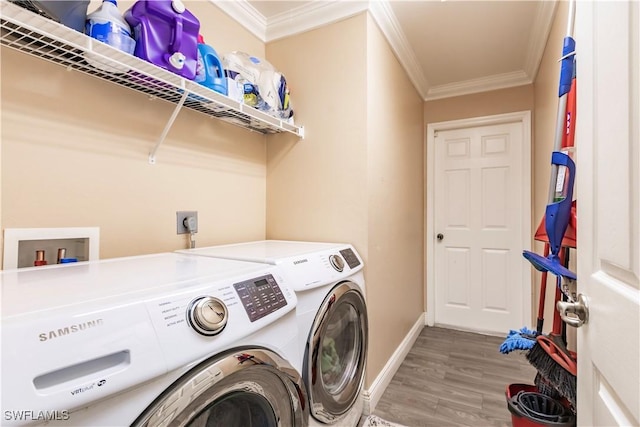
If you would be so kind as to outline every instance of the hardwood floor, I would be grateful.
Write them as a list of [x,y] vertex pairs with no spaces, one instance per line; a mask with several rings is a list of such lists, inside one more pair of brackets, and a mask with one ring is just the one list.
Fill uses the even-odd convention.
[[520,352],[513,352],[508,355],[501,354],[498,349],[504,338],[438,328],[425,327],[376,406],[373,414],[390,421],[412,427],[449,426],[511,426],[511,416],[506,406],[505,390],[507,385],[513,383],[533,384],[536,372]]

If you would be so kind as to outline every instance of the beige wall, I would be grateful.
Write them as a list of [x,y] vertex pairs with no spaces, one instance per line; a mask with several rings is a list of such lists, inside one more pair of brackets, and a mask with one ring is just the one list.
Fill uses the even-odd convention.
[[[560,70],[560,64],[558,60],[562,55],[563,38],[566,34],[566,25],[568,13],[568,2],[562,1],[558,3],[551,32],[544,53],[534,85],[535,100],[534,121],[534,149],[533,168],[535,180],[534,191],[533,211],[534,231],[539,224],[544,215],[548,200],[548,196],[551,154],[553,150],[555,134]],[[547,286],[545,306],[545,331],[551,330],[553,311],[553,301],[555,289],[555,282],[549,278]],[[540,274],[536,272],[534,276],[536,312],[539,295]],[[535,242],[534,250],[538,253],[543,254],[543,243]],[[579,146],[578,140],[575,146]]]
[[424,204],[424,130],[422,110],[423,100],[416,91],[375,22],[369,17],[367,29],[367,88],[368,136],[367,140],[368,204],[368,235],[367,302],[370,315],[370,340],[367,385],[371,384],[423,312],[424,288],[423,210]]
[[[267,44],[267,58],[278,65],[293,85],[292,96],[301,114],[295,118],[305,125],[306,138],[300,142],[288,141],[279,136],[268,142],[267,205],[267,236],[271,238],[351,242],[364,258],[371,333],[367,379],[368,387],[423,311],[423,241],[423,137],[422,102],[376,25],[365,13],[329,26]],[[390,304],[398,308],[393,316],[388,316]],[[304,97],[294,97],[298,90]]]
[[366,89],[366,15],[358,16],[321,28],[267,44],[267,59],[277,65],[291,83],[291,94],[296,121],[305,125],[305,139],[300,141],[278,135],[267,144],[267,234],[268,238],[323,241],[345,241],[353,244],[366,261],[367,253],[366,137],[367,124],[366,109],[367,96]]
[[430,101],[424,102],[424,115],[426,124],[476,117],[487,116],[519,111],[533,110],[534,100],[533,85],[527,85],[512,88]]
[[[205,245],[242,240],[265,238],[266,190],[266,137],[214,120],[193,111],[182,110],[158,154],[158,163],[152,167],[147,161],[148,154],[161,132],[174,108],[166,102],[148,100],[146,96],[15,52],[2,47],[2,177],[2,229],[17,227],[50,227],[99,226],[101,230],[100,257],[106,258],[173,250],[186,247],[186,237],[175,235],[176,210],[197,210],[199,222],[198,245]],[[188,2],[187,6],[200,18],[206,40],[222,54],[233,48],[264,56],[264,44],[208,2]]]

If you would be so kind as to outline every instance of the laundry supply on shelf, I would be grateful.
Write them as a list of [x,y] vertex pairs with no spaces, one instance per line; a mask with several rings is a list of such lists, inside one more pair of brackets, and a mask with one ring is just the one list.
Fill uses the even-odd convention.
[[[230,80],[242,86],[242,99],[244,103],[278,118],[289,119],[293,117],[293,112],[290,102],[289,89],[284,75],[276,70],[268,61],[250,55],[244,52],[234,51],[223,56],[223,65]],[[229,86],[229,95],[233,97],[230,81]]]
[[220,59],[214,48],[209,45],[205,44],[204,39],[202,35],[198,35],[198,49],[196,75],[194,80],[200,84],[224,95],[228,95],[226,76]]
[[[99,8],[87,15],[85,33],[91,37],[127,53],[132,54],[135,46],[135,42],[132,36],[130,27],[118,9],[116,0],[104,0]],[[117,66],[112,61],[107,61],[94,54],[86,53],[85,58],[89,64],[99,69],[110,72],[128,72],[127,67]]]
[[73,29],[80,32],[84,32],[87,10],[90,0],[10,0],[14,3],[33,12],[53,20]]
[[181,0],[138,0],[132,7],[125,12],[124,17],[133,30],[133,36],[136,42],[134,55],[138,57],[190,80],[196,78],[196,72],[198,52],[198,38],[200,27],[200,22],[185,6]]

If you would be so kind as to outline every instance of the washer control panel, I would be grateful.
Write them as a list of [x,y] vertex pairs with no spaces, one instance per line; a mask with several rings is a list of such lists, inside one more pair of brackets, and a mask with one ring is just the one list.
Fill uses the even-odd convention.
[[348,249],[341,250],[340,253],[350,268],[351,269],[353,269],[360,265],[360,262],[357,256],[352,249],[348,248]]
[[270,274],[267,275],[262,276],[237,283],[233,285],[240,298],[241,302],[244,307],[251,323],[287,305],[287,301],[274,277]]

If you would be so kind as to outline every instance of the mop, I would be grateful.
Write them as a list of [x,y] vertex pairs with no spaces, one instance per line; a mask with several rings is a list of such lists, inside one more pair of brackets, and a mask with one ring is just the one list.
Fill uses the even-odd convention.
[[524,327],[519,330],[510,330],[505,340],[499,348],[501,353],[507,354],[515,350],[530,350],[536,345],[537,339],[542,333],[544,305],[546,289],[547,273],[550,272],[556,276],[576,280],[576,275],[565,266],[559,255],[563,247],[576,247],[575,214],[577,205],[572,201],[575,172],[575,164],[568,154],[559,150],[573,147],[575,134],[575,94],[576,90],[575,57],[575,43],[572,38],[575,3],[573,0],[570,5],[568,31],[564,41],[560,80],[557,124],[554,145],[548,203],[544,217],[536,233],[535,239],[545,242],[544,256],[525,250],[522,255],[542,274],[536,331]]
[[[523,256],[540,272],[550,272],[554,275],[572,280],[577,280],[577,276],[560,262],[559,255],[566,230],[570,222],[573,202],[572,198],[575,173],[575,164],[567,152],[560,151],[564,148],[573,147],[573,139],[575,135],[575,89],[576,85],[575,62],[575,42],[572,37],[575,11],[575,1],[570,2],[567,36],[564,39],[561,66],[558,109],[556,131],[551,162],[551,173],[548,202],[545,213],[545,228],[550,247],[550,252],[548,256],[543,256],[527,250],[523,251]],[[572,102],[567,109],[570,94]]]

